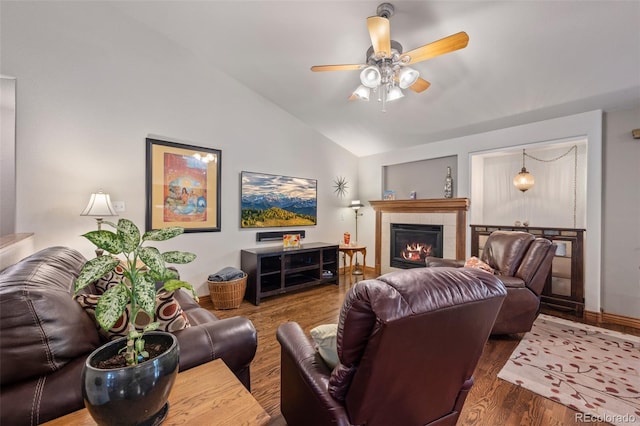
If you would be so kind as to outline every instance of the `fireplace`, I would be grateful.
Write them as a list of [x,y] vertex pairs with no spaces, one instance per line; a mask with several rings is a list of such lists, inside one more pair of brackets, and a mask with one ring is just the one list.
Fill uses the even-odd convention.
[[420,267],[424,267],[426,256],[443,257],[443,225],[403,224],[391,223],[390,238],[390,266],[404,269]]

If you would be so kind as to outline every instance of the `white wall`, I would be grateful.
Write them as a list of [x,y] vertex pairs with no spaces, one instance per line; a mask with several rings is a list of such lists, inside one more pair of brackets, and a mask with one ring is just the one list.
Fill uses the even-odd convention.
[[16,217],[15,206],[16,195],[15,180],[15,145],[16,81],[13,77],[0,76],[0,237],[15,233],[15,221]]
[[[476,154],[472,156],[472,164],[473,184],[471,188],[471,197],[474,202],[472,224],[505,225],[512,225],[517,221],[539,227],[586,228],[586,145],[583,140],[572,140],[540,146],[530,146],[526,151],[525,164],[527,169],[535,178],[535,185],[526,192],[519,191],[512,183],[513,178],[522,167],[522,149],[507,151],[503,149],[485,154]],[[480,169],[476,169],[479,165],[476,156],[484,163]]]
[[[471,188],[470,169],[472,154],[504,148],[512,148],[538,144],[556,140],[579,138],[587,140],[587,178],[586,223],[587,233],[585,255],[585,304],[588,311],[599,312],[601,307],[601,244],[602,142],[602,111],[593,111],[549,120],[428,144],[384,154],[365,157],[359,159],[360,200],[381,200],[380,186],[382,167],[387,165],[452,155],[458,155],[458,172],[457,197],[469,197]],[[362,211],[360,240],[369,246],[374,247],[375,216],[371,207],[364,207]],[[472,198],[468,217],[473,218],[476,207]],[[374,260],[372,252],[370,262]]]
[[[125,216],[144,228],[145,210],[145,137],[152,135],[190,144],[222,150],[221,233],[187,233],[158,247],[193,251],[199,256],[194,263],[180,267],[181,275],[196,287],[200,295],[207,294],[206,276],[226,266],[240,266],[240,249],[256,247],[255,230],[240,230],[240,172],[244,170],[318,179],[318,226],[307,228],[307,241],[338,242],[346,229],[354,233],[354,222],[349,220],[348,199],[357,195],[357,162],[354,156],[210,65],[195,62],[190,53],[132,23],[101,19],[101,5],[43,3],[3,5],[1,28],[2,73],[16,76],[19,85],[17,117],[17,232],[35,232],[35,249],[62,244],[78,249],[87,257],[95,256],[92,245],[80,235],[96,228],[93,218],[79,216],[91,193],[101,188],[115,201],[125,201]],[[342,200],[334,194],[333,181],[338,175],[347,177],[351,193]],[[100,31],[109,42],[103,45],[87,44],[83,34]]]
[[631,130],[640,128],[640,108],[607,113],[605,117],[604,177],[605,183],[603,194],[603,286],[604,290],[602,303],[604,311],[632,317],[640,318],[640,169],[640,140],[632,138]]

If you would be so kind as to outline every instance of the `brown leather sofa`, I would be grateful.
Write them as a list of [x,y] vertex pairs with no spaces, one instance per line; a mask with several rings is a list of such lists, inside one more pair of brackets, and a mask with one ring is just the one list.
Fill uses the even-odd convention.
[[[507,296],[492,330],[493,335],[529,332],[539,312],[540,296],[551,270],[553,258],[555,254],[556,246],[549,240],[521,231],[495,231],[487,238],[480,259],[494,269],[494,274],[498,276],[507,289]],[[426,266],[430,267],[445,266],[463,267],[466,261],[426,257]]]
[[[74,281],[86,260],[78,251],[64,247],[50,247],[32,255],[0,272],[0,425],[32,425],[39,424],[84,407],[81,391],[81,372],[86,356],[103,343],[92,320],[72,297]],[[254,357],[257,346],[256,330],[249,319],[238,317],[220,320],[209,311],[200,307],[183,289],[176,292],[176,297],[192,326],[176,332],[180,348],[180,370],[185,370],[220,357],[246,387],[250,389],[250,364]]]
[[376,279],[360,281],[350,289],[341,308],[337,331],[337,351],[340,363],[332,370],[322,359],[297,322],[287,322],[278,327],[277,338],[281,345],[281,411],[288,425],[401,425],[406,426],[432,424],[455,425],[473,381],[473,373],[506,293],[504,286],[497,277],[474,269],[442,268],[420,268],[386,274]]

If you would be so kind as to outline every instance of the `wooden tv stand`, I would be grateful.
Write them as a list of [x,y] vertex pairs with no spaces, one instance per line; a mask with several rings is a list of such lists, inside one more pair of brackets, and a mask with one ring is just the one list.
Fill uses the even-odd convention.
[[307,243],[298,248],[285,248],[277,246],[241,250],[241,269],[248,274],[245,299],[258,306],[262,298],[321,284],[330,283],[338,284],[338,244],[316,243]]

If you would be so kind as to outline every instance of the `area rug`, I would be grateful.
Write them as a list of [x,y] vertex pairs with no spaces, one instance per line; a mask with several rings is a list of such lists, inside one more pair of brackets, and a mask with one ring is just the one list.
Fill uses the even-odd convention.
[[526,333],[497,377],[577,410],[577,420],[592,421],[602,421],[614,424],[640,424],[640,337],[630,335],[540,314],[530,332]]

